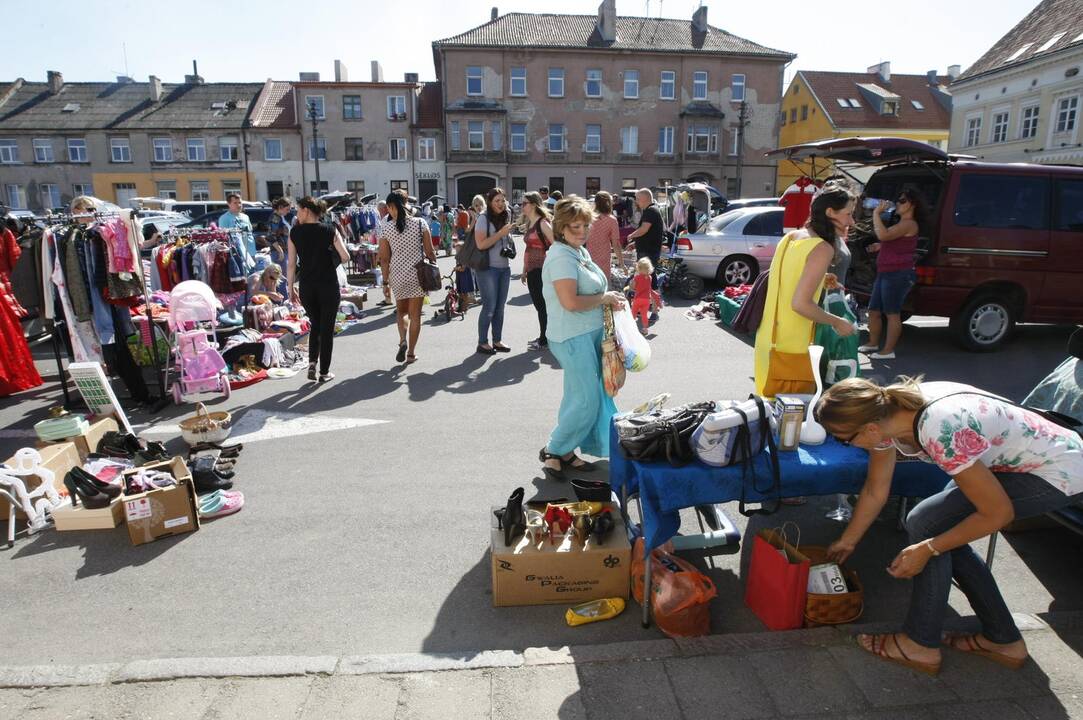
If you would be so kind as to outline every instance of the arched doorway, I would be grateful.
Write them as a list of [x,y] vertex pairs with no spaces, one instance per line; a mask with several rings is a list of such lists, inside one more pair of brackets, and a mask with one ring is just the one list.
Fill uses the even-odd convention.
[[474,196],[479,194],[484,195],[491,189],[496,186],[496,179],[490,176],[478,175],[469,175],[456,178],[457,201],[465,206],[469,206]]

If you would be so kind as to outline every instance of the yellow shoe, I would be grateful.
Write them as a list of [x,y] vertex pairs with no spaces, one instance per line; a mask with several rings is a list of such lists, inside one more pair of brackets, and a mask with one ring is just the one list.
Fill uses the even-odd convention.
[[566,612],[565,618],[568,625],[572,627],[613,618],[619,615],[625,609],[625,600],[621,598],[604,598],[583,603],[569,608]]

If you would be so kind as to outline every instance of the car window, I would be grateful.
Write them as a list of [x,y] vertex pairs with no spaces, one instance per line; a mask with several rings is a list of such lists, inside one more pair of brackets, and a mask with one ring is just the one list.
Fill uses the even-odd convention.
[[745,226],[743,235],[769,236],[776,236],[780,237],[783,233],[783,220],[784,210],[775,211],[760,213],[756,214]]
[[1048,207],[1049,183],[1047,178],[1030,176],[965,174],[961,177],[954,210],[955,225],[964,227],[1031,229],[1048,229]]
[[1058,180],[1055,184],[1055,204],[1053,224],[1052,230],[1078,232],[1083,232],[1083,180]]
[[739,217],[740,217],[740,213],[725,213],[715,218],[709,223],[708,230],[710,232],[720,233],[731,223]]

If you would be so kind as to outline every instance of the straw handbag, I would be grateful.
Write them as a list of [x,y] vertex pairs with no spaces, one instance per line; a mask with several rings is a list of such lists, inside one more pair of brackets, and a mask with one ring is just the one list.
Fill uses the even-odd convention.
[[613,313],[610,305],[603,308],[604,328],[604,333],[601,345],[602,354],[601,361],[604,387],[607,394],[611,397],[615,397],[623,386],[626,379],[625,357],[622,350],[614,335]]
[[231,413],[222,411],[209,413],[203,403],[197,403],[196,414],[181,421],[179,425],[183,439],[191,446],[203,442],[220,443],[230,435],[232,423]]
[[[863,613],[863,589],[856,572],[840,565],[840,569],[851,591],[846,593],[834,594],[826,594],[808,593],[805,610],[806,626],[811,627],[819,625],[834,625],[855,622]],[[801,547],[801,552],[807,556],[812,564],[828,562],[826,547],[805,545]]]

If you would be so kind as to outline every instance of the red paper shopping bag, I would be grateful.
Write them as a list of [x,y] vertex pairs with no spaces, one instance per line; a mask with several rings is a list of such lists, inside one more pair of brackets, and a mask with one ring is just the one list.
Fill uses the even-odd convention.
[[799,552],[797,548],[786,541],[784,533],[773,530],[761,530],[754,538],[749,573],[746,584],[745,603],[772,631],[802,628],[810,564],[809,559]]

